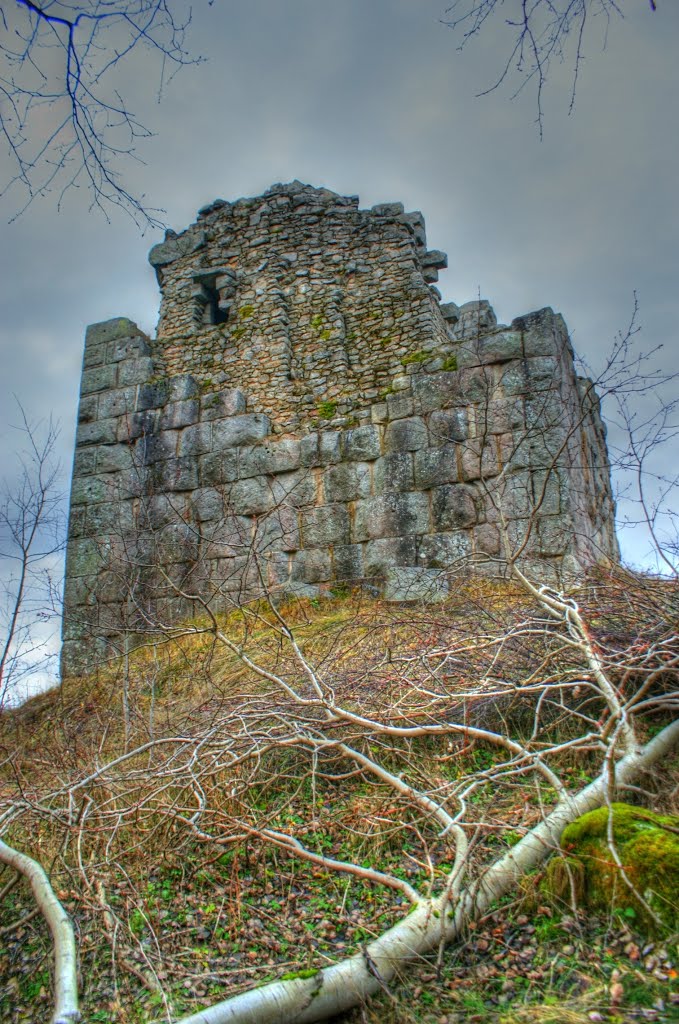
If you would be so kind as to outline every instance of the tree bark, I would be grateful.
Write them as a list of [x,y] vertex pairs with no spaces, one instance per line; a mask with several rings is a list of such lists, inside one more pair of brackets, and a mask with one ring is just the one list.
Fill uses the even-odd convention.
[[52,1024],[70,1024],[81,1019],[78,1000],[77,969],[77,952],[73,928],[68,914],[58,899],[42,866],[30,857],[14,849],[0,839],[0,861],[12,867],[28,880],[36,903],[47,923],[51,933],[54,947],[54,982],[55,994]]

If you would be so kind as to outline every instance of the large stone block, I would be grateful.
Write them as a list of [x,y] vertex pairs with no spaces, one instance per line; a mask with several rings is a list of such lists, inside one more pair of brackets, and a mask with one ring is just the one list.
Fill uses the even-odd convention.
[[118,420],[96,420],[92,423],[79,423],[76,433],[76,443],[79,447],[85,444],[112,444],[118,439]]
[[414,453],[414,473],[415,487],[420,490],[427,490],[433,487],[457,481],[458,477],[457,452],[456,446],[449,444],[444,447],[427,449]]
[[151,409],[156,409],[164,406],[170,397],[170,384],[168,380],[164,380],[151,383],[146,383],[139,386],[137,390],[137,402],[136,407],[137,411],[142,412]]
[[135,323],[126,317],[120,317],[89,325],[86,330],[85,344],[88,348],[93,345],[103,344],[121,339],[132,338],[137,336],[146,337]]
[[177,453],[182,457],[196,458],[213,450],[213,441],[212,424],[201,422],[188,426],[179,432],[178,439]]
[[424,420],[419,417],[412,417],[393,421],[388,424],[385,431],[385,452],[406,452],[420,450],[427,447],[429,443],[427,428]]
[[426,495],[415,492],[387,494],[360,501],[356,505],[352,539],[356,542],[387,537],[400,537],[426,533],[429,529],[429,502]]
[[384,577],[394,566],[402,566],[415,565],[417,557],[416,539],[412,537],[399,537],[373,540],[363,545],[363,558],[365,575],[369,577],[373,576]]
[[72,540],[69,545],[67,564],[67,577],[93,576],[102,569],[105,563],[105,555],[96,540],[88,538]]
[[433,412],[429,418],[429,437],[431,446],[435,447],[453,442],[461,442],[466,440],[468,434],[467,417],[467,411],[461,408],[449,410]]
[[495,440],[491,435],[485,442],[478,440],[471,440],[460,446],[461,452],[462,477],[466,482],[480,479],[486,480],[498,474],[499,468]]
[[460,369],[483,364],[498,363],[503,363],[523,357],[523,347],[521,332],[505,331],[495,333],[475,338],[467,338],[460,346],[457,352],[458,365]]
[[336,544],[347,544],[349,540],[350,528],[350,522],[348,510],[344,504],[333,504],[307,509],[302,514],[302,545],[307,548],[326,547]]
[[378,495],[389,492],[401,492],[414,490],[413,457],[409,452],[396,452],[384,456],[375,462],[373,468],[373,483],[374,493]]
[[78,410],[78,423],[88,423],[98,418],[98,394],[81,397]]
[[118,382],[119,386],[133,385],[146,383],[154,375],[154,367],[153,360],[149,357],[141,357],[134,359],[128,359],[123,361],[118,364]]
[[137,456],[144,465],[149,465],[172,458],[177,454],[178,436],[178,431],[167,430],[160,433],[145,436],[138,441],[135,449]]
[[213,446],[215,450],[231,447],[253,444],[266,438],[270,432],[270,421],[267,415],[259,413],[237,415],[219,420],[215,420],[212,424],[212,430]]
[[200,397],[200,387],[196,379],[190,374],[185,373],[170,377],[165,383],[167,388],[168,396],[168,400],[172,402],[178,402],[185,401]]
[[437,487],[432,490],[432,516],[434,529],[439,532],[445,532],[462,528],[470,527],[476,524],[478,516],[474,492],[469,486],[462,484],[452,484]]
[[71,492],[71,505],[77,505],[84,504],[89,505],[98,502],[106,501],[113,496],[110,488],[109,477],[105,476],[87,476],[73,480]]
[[239,475],[245,477],[262,474],[277,474],[298,469],[300,465],[300,442],[293,439],[285,439],[277,442],[271,442],[247,448],[241,448],[239,452]]
[[412,395],[407,393],[394,394],[387,397],[387,409],[388,419],[394,420],[412,416],[414,412],[414,401]]
[[330,503],[351,501],[369,496],[371,489],[371,477],[369,464],[353,463],[343,463],[328,468],[324,475],[325,502]]
[[151,352],[147,337],[138,335],[135,337],[126,337],[110,341],[106,347],[107,362],[119,362],[128,359],[133,359],[151,356]]
[[117,417],[119,416],[130,415],[134,412],[136,403],[136,387],[127,387],[104,392],[99,396],[98,415],[101,418]]
[[359,581],[365,574],[363,559],[363,547],[359,544],[347,544],[345,545],[334,545],[332,553],[335,579],[348,581],[352,580]]
[[163,408],[160,419],[160,425],[161,429],[178,429],[196,424],[199,418],[199,403],[197,399],[174,402],[170,403]]
[[460,385],[460,376],[458,372],[452,371],[432,374],[419,374],[412,377],[412,388],[414,403],[414,412],[424,414],[443,408],[456,402],[462,400]]
[[118,380],[116,365],[104,365],[99,367],[84,370],[81,379],[81,395],[87,395],[116,388]]
[[73,465],[73,476],[78,477],[90,475],[96,471],[96,458],[97,448],[93,447],[89,447],[76,450]]
[[198,461],[194,458],[181,457],[171,459],[155,464],[153,480],[157,489],[169,491],[182,491],[195,490],[198,486]]
[[246,409],[246,401],[244,393],[238,389],[229,389],[203,396],[201,403],[202,409],[202,418],[207,421],[229,417],[244,413]]
[[335,464],[340,462],[342,458],[341,437],[341,432],[337,431],[321,431],[318,436],[318,446],[320,465]]
[[460,530],[452,532],[430,534],[423,537],[419,549],[419,561],[424,566],[440,568],[450,568],[458,564],[472,553],[472,536],[470,530]]
[[94,505],[88,508],[87,523],[88,530],[94,538],[109,535],[123,536],[136,529],[138,525],[131,502],[115,500]]
[[158,413],[150,409],[135,413],[131,416],[125,416],[118,419],[117,424],[116,437],[119,442],[127,442],[155,434],[158,428]]
[[132,448],[126,444],[116,444],[114,445],[101,446],[95,449],[97,458],[97,469],[99,473],[111,473],[123,471],[131,469],[134,464],[134,454]]
[[296,508],[317,504],[319,496],[316,477],[312,470],[300,470],[287,473],[282,473],[272,477],[273,491],[277,505],[289,505]]
[[255,534],[253,543],[256,550],[260,552],[271,550],[289,552],[298,550],[301,545],[297,511],[293,508],[285,506],[274,509],[271,513],[257,519],[255,525]]
[[320,548],[315,549],[298,551],[293,557],[291,579],[298,582],[313,584],[330,580],[332,576],[332,563],[329,550]]
[[228,449],[222,452],[210,452],[199,458],[199,470],[200,482],[202,486],[218,486],[231,483],[239,477],[239,466],[238,449]]
[[215,488],[205,487],[198,489],[192,493],[191,498],[192,506],[195,517],[199,522],[217,520],[223,517],[225,513],[225,498],[221,491]]
[[370,461],[378,458],[380,454],[380,442],[379,429],[373,425],[367,425],[346,431],[342,437],[342,454],[345,460],[361,462]]
[[261,525],[265,520],[254,520],[248,517],[233,514],[229,508],[225,515],[216,521],[203,524],[201,530],[201,560],[222,559],[217,580],[221,586],[225,580],[233,577],[234,573],[238,573],[245,567],[247,560],[252,561],[253,551],[257,550],[256,537]]
[[267,477],[260,476],[236,481],[229,489],[229,502],[234,512],[238,515],[262,515],[270,511],[276,503],[276,499],[271,482]]

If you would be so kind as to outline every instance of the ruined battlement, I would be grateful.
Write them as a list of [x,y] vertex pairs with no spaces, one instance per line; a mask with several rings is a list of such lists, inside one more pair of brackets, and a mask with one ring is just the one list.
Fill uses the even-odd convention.
[[604,429],[592,385],[575,373],[572,350],[563,318],[548,308],[499,326],[487,301],[442,304],[434,282],[448,260],[443,252],[427,250],[424,218],[392,202],[361,211],[357,199],[295,183],[274,186],[262,196],[206,206],[186,232],[171,233],[149,253],[162,292],[157,337],[148,339],[129,319],[116,319],[87,329],[72,488],[65,602],[63,670],[66,675],[120,650],[121,638],[199,613],[198,596],[216,611],[268,591],[313,596],[341,581],[372,581],[394,600],[443,595],[450,572],[473,559],[479,568],[496,567],[514,544],[544,579],[598,560],[618,558]]

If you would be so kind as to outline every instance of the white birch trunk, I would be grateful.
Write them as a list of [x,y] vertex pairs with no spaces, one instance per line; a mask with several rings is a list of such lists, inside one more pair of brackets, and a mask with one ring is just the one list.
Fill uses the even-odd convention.
[[17,851],[0,840],[0,861],[12,867],[27,879],[30,885],[35,901],[51,932],[54,951],[54,1011],[51,1024],[72,1024],[80,1019],[77,978],[77,952],[73,928],[68,914],[58,899],[42,866],[30,857]]
[[[436,948],[442,940],[449,942],[458,937],[466,924],[485,913],[494,901],[509,891],[521,877],[532,870],[556,848],[566,824],[605,803],[610,780],[602,775],[582,790],[566,798],[515,846],[487,869],[480,881],[462,893],[451,917],[451,907],[438,900],[423,902],[405,918],[367,946],[364,952],[320,971],[313,977],[274,982],[238,995],[181,1019],[179,1024],[312,1024],[353,1008],[385,986],[411,960]],[[663,757],[679,742],[679,725],[679,720],[667,727],[644,747],[631,751],[616,764],[615,785],[627,784]]]

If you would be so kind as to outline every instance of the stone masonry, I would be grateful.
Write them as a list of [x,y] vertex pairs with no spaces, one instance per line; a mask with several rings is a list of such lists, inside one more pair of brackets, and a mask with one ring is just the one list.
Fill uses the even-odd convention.
[[372,582],[391,600],[444,596],[450,574],[469,564],[494,571],[514,550],[539,578],[551,580],[591,563],[618,558],[605,433],[592,383],[577,376],[564,319],[547,308],[499,326],[488,302],[442,303],[434,282],[448,261],[444,253],[427,249],[423,217],[392,202],[361,211],[357,199],[295,183],[274,186],[260,198],[213,202],[183,234],[171,233],[149,253],[162,293],[157,337],[149,339],[127,318],[92,325],[86,336],[72,487],[66,579],[62,668],[65,676],[121,652],[127,639],[206,612],[219,611],[267,592],[314,597],[343,582]]

